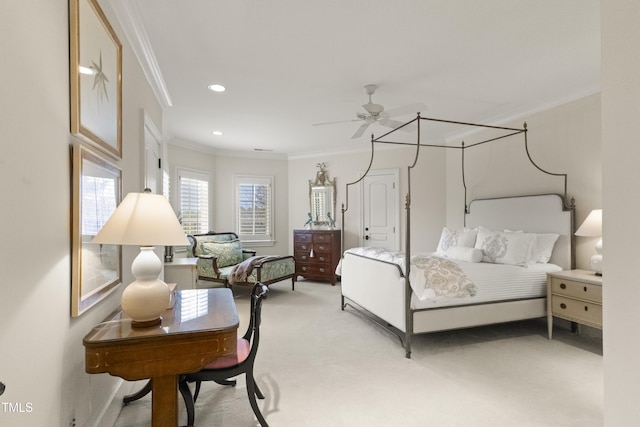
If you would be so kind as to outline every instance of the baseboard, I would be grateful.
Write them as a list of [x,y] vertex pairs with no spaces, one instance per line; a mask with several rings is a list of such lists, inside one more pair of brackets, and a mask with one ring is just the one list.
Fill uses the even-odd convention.
[[95,422],[91,425],[94,427],[113,427],[123,407],[123,397],[137,390],[145,384],[146,380],[141,382],[133,381],[134,382],[118,379],[118,384],[115,388],[108,402],[102,410],[96,417]]

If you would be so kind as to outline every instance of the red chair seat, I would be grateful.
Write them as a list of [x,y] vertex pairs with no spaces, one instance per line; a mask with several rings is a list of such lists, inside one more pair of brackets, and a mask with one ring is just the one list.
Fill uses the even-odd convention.
[[227,356],[218,358],[204,367],[203,369],[221,369],[231,367],[239,364],[244,361],[248,357],[250,350],[250,342],[243,338],[237,339],[237,353]]

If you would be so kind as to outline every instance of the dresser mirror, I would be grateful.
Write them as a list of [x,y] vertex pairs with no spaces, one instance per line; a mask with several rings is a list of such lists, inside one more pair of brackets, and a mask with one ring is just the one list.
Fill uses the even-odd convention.
[[310,223],[314,226],[326,226],[332,228],[335,226],[336,192],[336,185],[335,178],[331,180],[326,169],[326,163],[317,163],[318,170],[314,180],[309,180],[310,218]]

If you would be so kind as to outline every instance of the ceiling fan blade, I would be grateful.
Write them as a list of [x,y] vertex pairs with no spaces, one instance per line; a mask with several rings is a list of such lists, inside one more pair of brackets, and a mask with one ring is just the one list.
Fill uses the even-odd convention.
[[369,126],[369,123],[363,123],[352,136],[351,139],[355,139],[361,137],[366,130]]
[[411,114],[415,115],[419,112],[425,112],[429,108],[423,103],[416,103],[412,104],[387,110],[386,113],[389,117],[401,116]]
[[352,122],[361,121],[361,119],[353,119],[349,120],[335,121],[328,122],[316,123],[312,124],[312,126],[319,126],[326,125],[343,123]]
[[405,123],[399,121],[386,118],[379,120],[379,122],[381,125],[395,129],[404,124]]

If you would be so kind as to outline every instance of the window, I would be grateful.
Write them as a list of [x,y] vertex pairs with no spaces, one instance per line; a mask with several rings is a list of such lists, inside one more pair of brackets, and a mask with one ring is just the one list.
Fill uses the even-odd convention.
[[209,232],[209,184],[210,178],[209,174],[182,169],[178,169],[178,180],[179,184],[178,191],[179,210],[178,217],[186,234],[197,234]]
[[273,177],[247,176],[235,176],[236,201],[235,205],[236,211],[236,227],[237,233],[244,242],[273,242]]

